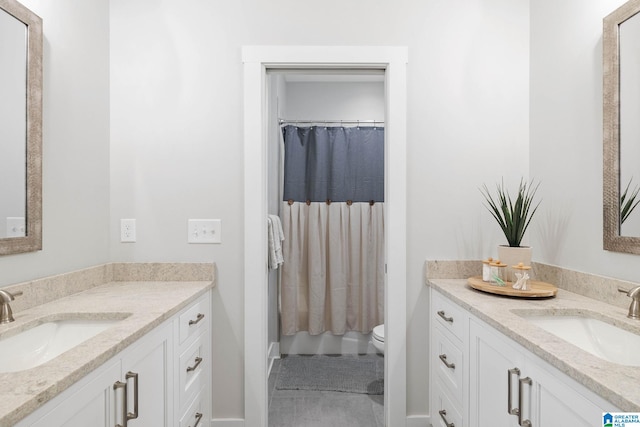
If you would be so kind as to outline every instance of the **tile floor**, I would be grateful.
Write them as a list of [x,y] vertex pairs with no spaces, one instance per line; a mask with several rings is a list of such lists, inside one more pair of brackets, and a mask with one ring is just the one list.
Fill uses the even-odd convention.
[[269,379],[269,427],[384,427],[384,395],[369,395],[354,393],[333,392],[325,391],[279,390],[275,389],[276,380],[280,370],[280,360],[275,360]]

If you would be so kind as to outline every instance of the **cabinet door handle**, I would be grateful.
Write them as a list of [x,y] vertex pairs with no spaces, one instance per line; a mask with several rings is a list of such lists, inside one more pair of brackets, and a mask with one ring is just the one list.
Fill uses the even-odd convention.
[[134,419],[138,418],[138,380],[138,374],[130,371],[124,376],[128,384],[129,379],[133,378],[134,382],[134,402],[133,404],[134,408],[133,412],[127,412],[127,420]]
[[530,420],[526,419],[524,420],[522,419],[524,410],[522,410],[523,406],[523,384],[531,386],[532,384],[532,380],[530,377],[526,377],[519,380],[519,400],[518,398],[520,410],[518,416],[518,422],[520,426],[525,427],[532,427]]
[[512,408],[512,375],[517,375],[519,381],[520,372],[519,368],[515,367],[516,368],[508,369],[508,414],[513,415],[520,415],[520,411],[519,408]]
[[447,413],[445,409],[439,411],[439,414],[443,421],[447,427],[455,427],[455,424],[453,423],[449,423],[447,419],[446,420],[446,415]]
[[437,311],[437,314],[443,319],[447,322],[452,323],[453,323],[454,320],[453,317],[448,317],[446,316],[444,311],[442,309],[441,311]]
[[455,363],[451,363],[447,361],[447,358],[446,354],[440,354],[439,356],[440,360],[444,363],[446,367],[451,369],[455,369]]
[[195,364],[192,366],[187,367],[186,370],[188,372],[194,371],[199,365],[203,360],[203,358],[201,357],[196,357],[195,360]]
[[118,423],[115,424],[115,427],[127,427],[127,420],[128,422],[127,413],[127,382],[116,381],[113,386],[114,393],[117,393],[118,389],[122,389],[121,411],[122,424]]
[[196,324],[200,322],[205,316],[205,314],[201,313],[199,313],[196,318],[195,320],[189,320],[188,325],[191,326]]
[[193,427],[197,427],[201,421],[203,417],[203,414],[201,413],[196,413],[195,416],[196,421]]

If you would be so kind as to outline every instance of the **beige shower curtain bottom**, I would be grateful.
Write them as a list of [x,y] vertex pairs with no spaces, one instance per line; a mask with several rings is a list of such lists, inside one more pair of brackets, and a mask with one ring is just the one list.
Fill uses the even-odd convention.
[[281,334],[292,335],[300,331],[307,331],[313,336],[330,330],[333,334],[341,335],[348,331],[370,333],[373,327],[384,322],[384,203],[354,203],[350,205],[334,202],[330,204],[316,202],[309,204],[296,202],[291,205],[284,201],[281,212],[281,217],[285,238],[283,245],[284,261],[281,278]]

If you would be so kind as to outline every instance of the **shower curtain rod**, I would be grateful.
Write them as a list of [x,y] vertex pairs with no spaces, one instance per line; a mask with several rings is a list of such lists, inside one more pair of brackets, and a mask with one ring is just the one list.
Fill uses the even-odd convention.
[[379,124],[383,125],[385,123],[384,120],[293,120],[279,119],[279,124],[300,124],[311,123],[334,124],[372,124],[374,125]]

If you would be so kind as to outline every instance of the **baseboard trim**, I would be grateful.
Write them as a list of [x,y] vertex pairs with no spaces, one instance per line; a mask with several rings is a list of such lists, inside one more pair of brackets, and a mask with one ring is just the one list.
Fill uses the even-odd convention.
[[[431,420],[429,416],[424,416],[407,416],[406,421],[406,427],[429,427],[431,426],[430,422]],[[244,419],[211,419],[211,427],[244,427]]]
[[268,355],[269,359],[275,359],[280,358],[280,346],[279,342],[271,342],[269,346]]
[[406,427],[427,427],[431,426],[431,420],[430,416],[418,415],[414,415],[412,416],[407,416],[406,421]]
[[[212,419],[211,423],[211,427],[244,427],[244,419]],[[430,427],[430,416],[407,416],[406,423],[406,427]]]
[[280,359],[281,356],[280,351],[280,346],[278,342],[271,342],[268,351],[268,371],[267,375],[269,376],[275,359]]
[[244,427],[244,419],[232,419],[228,418],[226,419],[212,419],[211,422],[211,427]]

